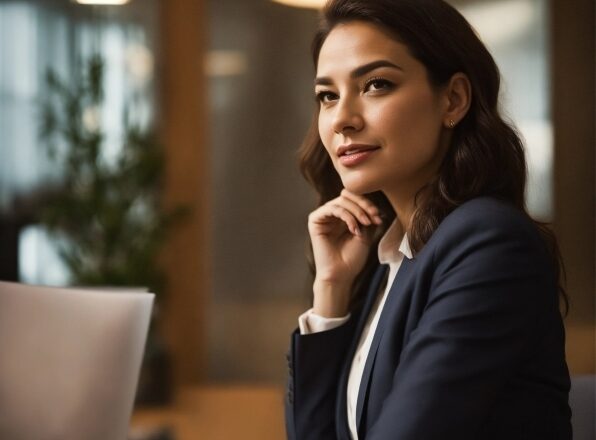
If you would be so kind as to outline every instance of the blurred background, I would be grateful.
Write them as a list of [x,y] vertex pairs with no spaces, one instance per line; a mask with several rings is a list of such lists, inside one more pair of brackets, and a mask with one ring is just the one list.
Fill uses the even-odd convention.
[[[0,279],[39,284],[148,286],[157,293],[157,307],[144,361],[131,438],[149,438],[150,430],[165,427],[160,438],[242,438],[283,439],[283,391],[287,368],[285,353],[299,314],[310,306],[310,284],[306,260],[306,218],[316,199],[298,172],[296,151],[309,124],[313,108],[310,41],[317,22],[317,1],[223,0],[0,0]],[[529,166],[528,207],[533,217],[553,223],[565,261],[571,308],[566,320],[568,363],[574,377],[595,374],[595,111],[595,9],[593,0],[454,0],[450,1],[469,19],[497,60],[503,74],[503,111],[516,123],[526,141]]]

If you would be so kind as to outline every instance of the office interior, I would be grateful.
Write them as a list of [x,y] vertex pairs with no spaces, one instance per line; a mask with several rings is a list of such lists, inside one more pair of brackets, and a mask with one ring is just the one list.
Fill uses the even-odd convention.
[[[48,156],[49,135],[44,134],[43,100],[51,93],[47,73],[50,69],[76,95],[77,76],[97,54],[102,61],[102,103],[79,107],[80,114],[69,115],[82,129],[102,134],[98,160],[115,166],[123,152],[127,117],[145,137],[143,145],[159,145],[162,153],[156,188],[157,206],[165,212],[178,212],[153,255],[163,276],[157,294],[153,336],[162,364],[152,374],[159,376],[158,393],[135,406],[130,437],[154,428],[173,439],[210,438],[278,439],[284,436],[283,403],[287,364],[285,354],[299,314],[310,306],[311,280],[306,259],[307,242],[306,217],[317,201],[314,192],[300,176],[296,151],[310,123],[313,107],[310,41],[317,24],[317,5],[267,0],[123,0],[117,4],[64,0],[0,0],[0,279],[35,284],[68,285],[76,282],[59,252],[68,237],[53,235],[46,227],[42,209],[63,182],[62,168]],[[503,109],[525,138],[529,172],[527,203],[531,215],[553,225],[564,258],[570,307],[565,319],[567,356],[572,377],[595,376],[595,323],[596,180],[595,135],[595,9],[594,0],[450,0],[474,26],[499,63],[503,78]],[[63,141],[55,148],[68,149],[70,143]]]

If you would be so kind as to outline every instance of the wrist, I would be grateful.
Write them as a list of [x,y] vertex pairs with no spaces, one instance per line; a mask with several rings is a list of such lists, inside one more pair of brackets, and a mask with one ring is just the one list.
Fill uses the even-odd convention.
[[334,318],[343,317],[347,315],[349,311],[350,293],[350,284],[341,283],[336,283],[315,279],[313,286],[314,299],[313,300],[313,312],[318,315],[327,318]]

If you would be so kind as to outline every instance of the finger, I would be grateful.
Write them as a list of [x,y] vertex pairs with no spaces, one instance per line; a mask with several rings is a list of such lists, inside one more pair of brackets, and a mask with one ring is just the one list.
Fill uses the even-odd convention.
[[352,192],[344,188],[341,192],[340,198],[341,196],[351,201],[359,206],[368,213],[369,217],[377,224],[381,224],[382,220],[380,216],[381,212],[380,211],[375,204],[366,197]]
[[350,232],[355,235],[361,235],[356,218],[345,208],[339,205],[328,203],[311,213],[310,220],[315,224],[323,225],[327,223],[325,219],[333,218],[342,220],[346,225]]
[[359,205],[353,201],[346,197],[340,196],[329,203],[340,206],[349,211],[360,223],[368,226],[373,223],[370,215]]
[[331,204],[330,207],[331,213],[336,217],[340,219],[345,222],[349,229],[352,234],[360,236],[361,232],[356,218],[349,210],[344,207],[339,205]]

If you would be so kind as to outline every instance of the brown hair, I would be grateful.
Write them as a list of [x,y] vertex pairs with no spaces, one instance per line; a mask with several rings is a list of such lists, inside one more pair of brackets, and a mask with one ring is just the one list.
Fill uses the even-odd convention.
[[[469,78],[472,91],[472,101],[469,110],[453,131],[452,141],[436,177],[419,190],[414,201],[424,192],[424,202],[416,206],[408,232],[411,249],[417,253],[429,239],[443,219],[459,205],[477,196],[489,195],[512,204],[524,213],[538,228],[552,257],[556,280],[567,312],[568,301],[561,279],[565,273],[556,238],[546,223],[532,219],[526,209],[524,195],[527,171],[523,144],[513,125],[505,121],[500,114],[498,104],[500,73],[493,58],[470,25],[457,10],[442,0],[330,0],[324,9],[319,27],[312,44],[312,57],[316,68],[321,47],[332,29],[338,24],[353,21],[363,21],[375,24],[387,30],[400,42],[407,46],[411,54],[426,67],[431,85],[437,88],[446,84],[455,73],[462,72]],[[317,120],[319,109],[317,105],[311,126],[299,151],[301,172],[319,193],[319,205],[339,196],[343,185],[319,137]],[[385,229],[396,216],[385,196],[380,192],[368,194],[383,213]],[[373,245],[366,266],[356,280],[354,292],[359,292],[376,265],[376,249]],[[359,299],[357,293],[353,306]]]

